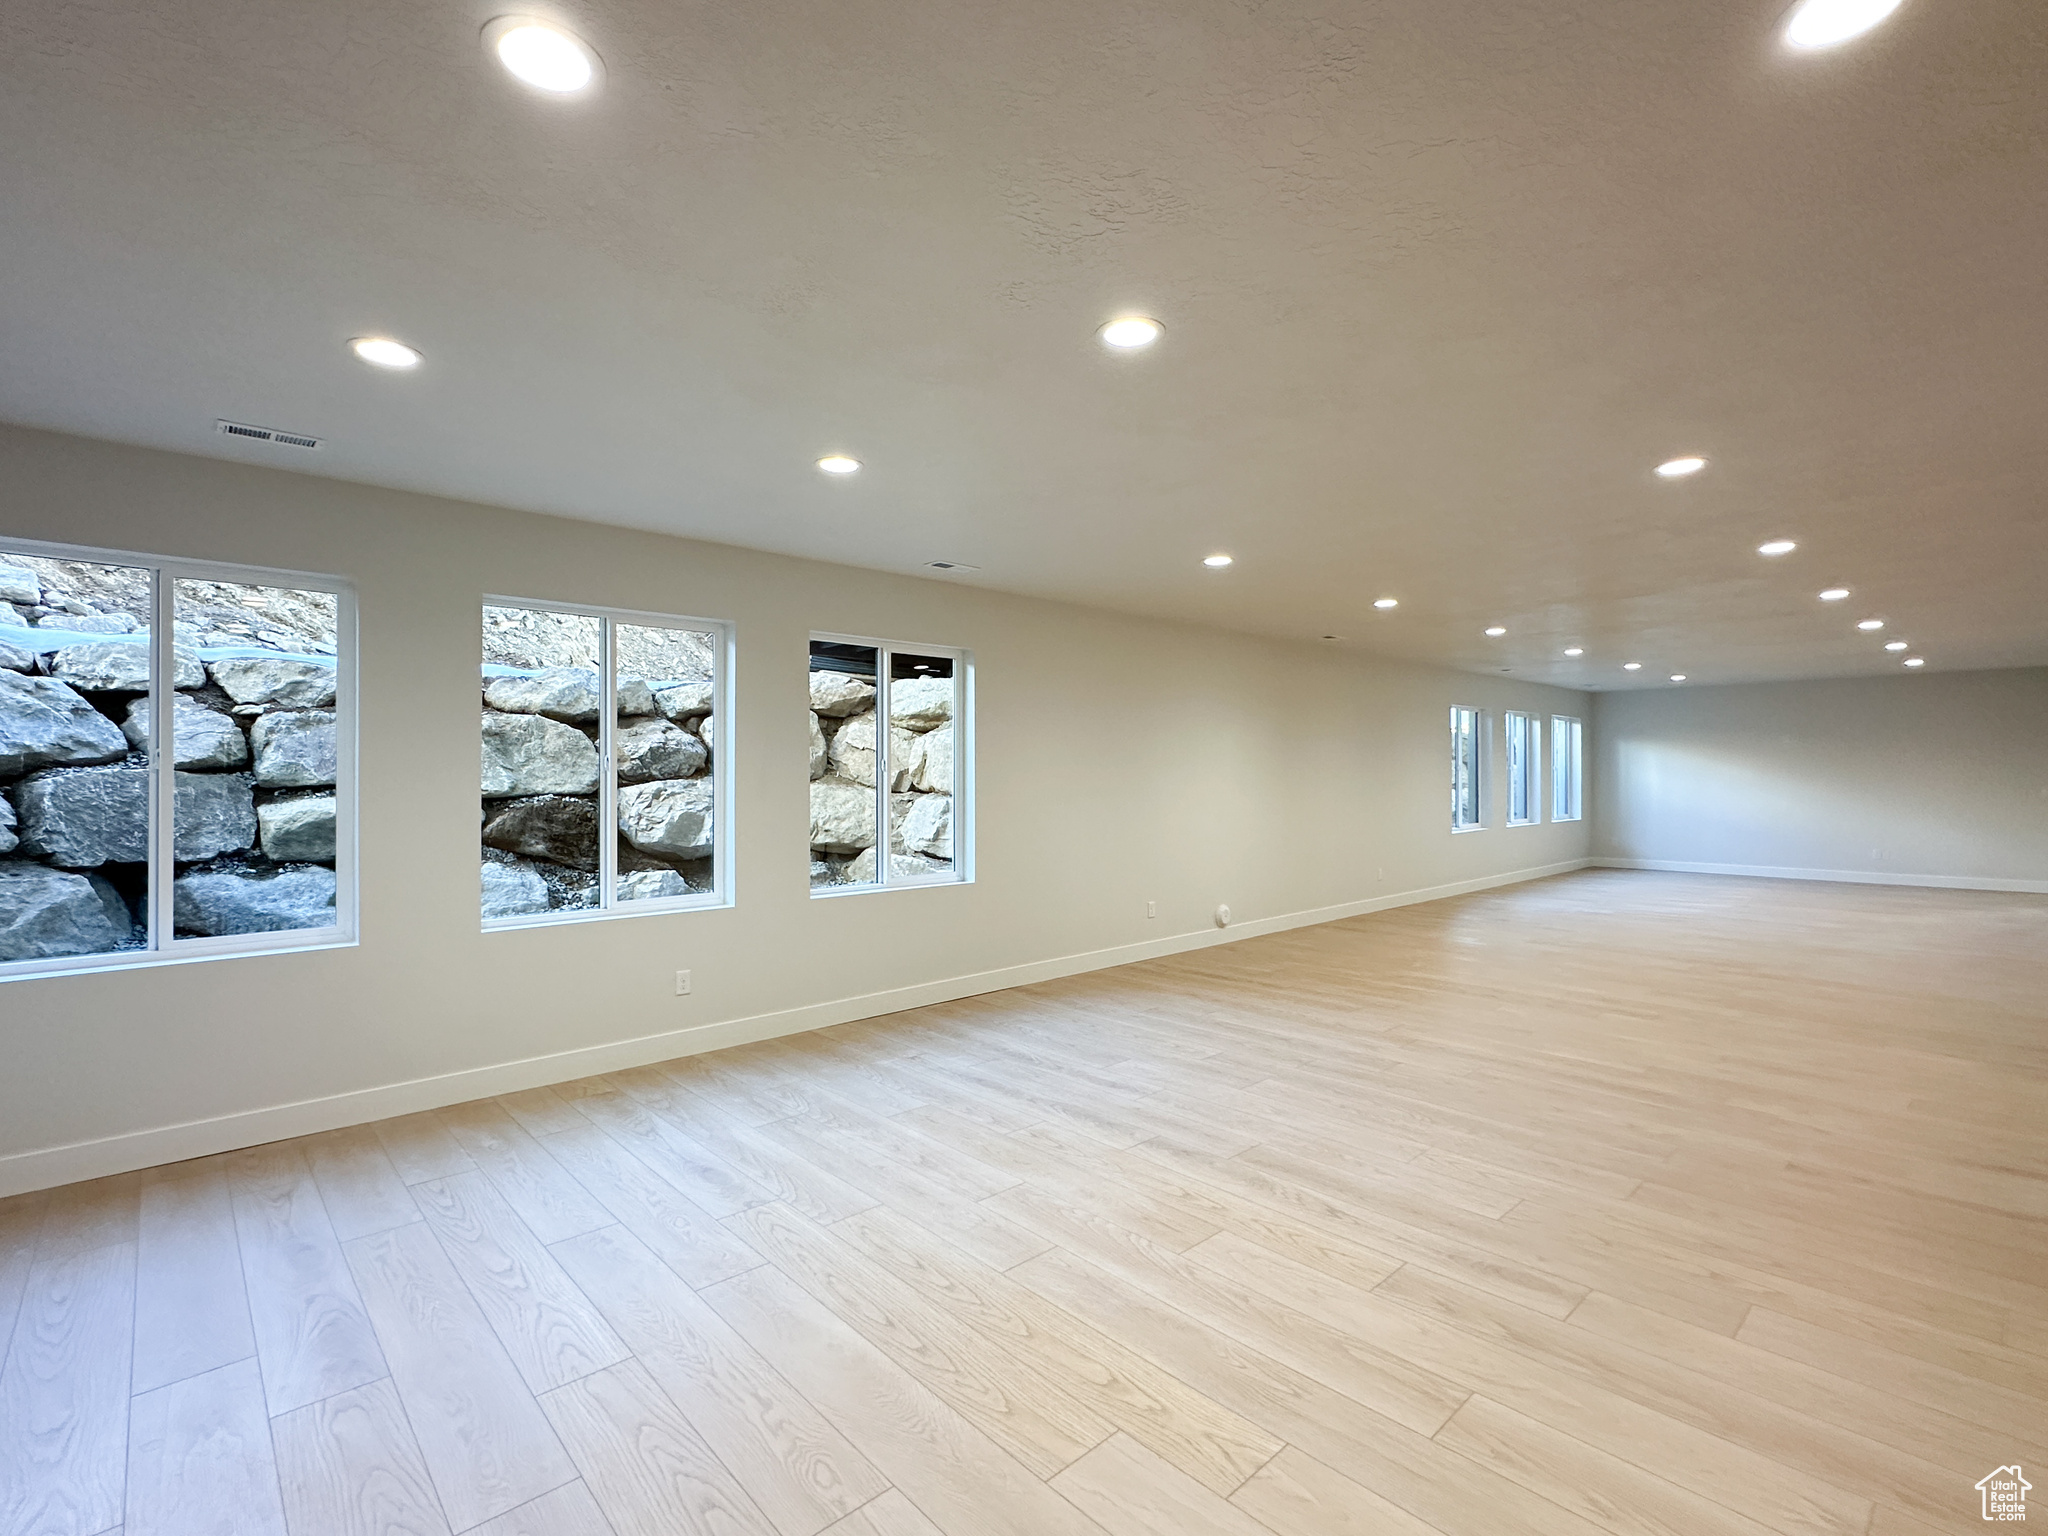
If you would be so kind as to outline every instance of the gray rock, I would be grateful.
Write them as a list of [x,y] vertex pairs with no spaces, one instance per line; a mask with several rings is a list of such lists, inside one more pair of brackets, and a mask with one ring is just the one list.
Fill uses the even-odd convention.
[[680,874],[668,869],[657,871],[641,871],[620,875],[617,884],[617,898],[620,902],[661,899],[694,894],[693,890]]
[[600,762],[595,746],[580,730],[542,716],[488,713],[482,715],[482,795],[492,799],[541,794],[595,794],[599,782]]
[[[145,692],[149,691],[151,646],[141,641],[107,640],[68,645],[55,652],[51,661],[51,674],[86,692]],[[205,685],[206,670],[198,658],[185,650],[174,652],[173,688],[190,689]]]
[[571,868],[593,871],[598,867],[598,811],[593,800],[560,796],[548,796],[507,802],[491,816],[482,831],[482,842],[490,847]]
[[934,729],[918,737],[910,759],[909,786],[928,792],[951,793],[954,779],[953,728],[949,725]]
[[636,678],[620,678],[616,686],[616,712],[619,717],[652,716],[658,711],[652,690],[646,681]]
[[931,677],[893,680],[889,696],[889,711],[891,722],[913,730],[923,730],[946,723],[953,718],[955,679]]
[[484,700],[494,709],[511,714],[536,715],[573,723],[594,723],[598,718],[602,701],[599,675],[593,668],[551,668],[529,676],[507,676],[491,678],[484,688]]
[[[871,711],[847,718],[830,739],[829,753],[831,769],[841,777],[872,786],[875,782],[876,714]],[[890,734],[892,789],[906,788],[911,779],[913,754],[918,738],[908,731],[892,726]]]
[[267,713],[253,723],[250,737],[255,750],[256,782],[269,788],[328,786],[337,782],[336,716],[330,709]]
[[17,826],[17,816],[13,804],[3,796],[0,796],[0,855],[14,851],[18,843]]
[[265,856],[276,862],[332,862],[336,856],[337,799],[332,794],[269,802],[257,807],[261,847]]
[[40,579],[36,573],[28,568],[0,562],[0,601],[33,606],[42,603],[42,592]]
[[873,846],[876,840],[874,789],[842,778],[827,776],[810,784],[811,808],[810,847],[845,854],[852,854]]
[[934,793],[911,796],[909,804],[897,818],[891,841],[892,849],[950,860],[952,856],[952,799],[951,795]]
[[[177,696],[173,715],[171,748],[175,768],[190,770],[217,770],[242,768],[249,762],[249,744],[240,726],[231,717],[182,696]],[[137,748],[146,748],[149,738],[150,702],[146,697],[130,701],[122,730],[129,743]]]
[[0,962],[29,960],[112,951],[130,936],[128,925],[116,927],[98,890],[88,878],[20,860],[0,860]]
[[42,767],[101,764],[118,761],[129,753],[128,743],[119,728],[61,681],[0,670],[0,778],[12,778]]
[[0,669],[23,673],[32,672],[36,663],[36,654],[28,650],[5,641],[0,641]]
[[148,859],[148,772],[141,768],[107,767],[69,770],[47,770],[22,780],[11,791],[20,820],[19,850],[70,868],[92,868],[108,862],[139,863]]
[[136,924],[127,904],[111,881],[96,873],[88,873],[84,876],[94,890],[110,925],[122,939],[133,938]]
[[712,780],[702,778],[689,780],[664,780],[621,788],[618,797],[620,831],[634,846],[646,852],[674,859],[698,859],[711,854],[714,838]]
[[809,674],[810,708],[818,714],[836,717],[848,716],[873,707],[876,690],[871,682],[843,673],[812,670]]
[[335,703],[337,674],[334,665],[279,657],[225,658],[207,663],[207,673],[238,705],[268,704],[291,708],[320,708]]
[[622,726],[614,735],[621,784],[630,784],[654,780],[687,778],[702,771],[708,759],[707,749],[699,739],[676,725],[661,719],[640,719]]
[[482,916],[487,919],[526,915],[548,911],[550,902],[548,886],[537,870],[523,864],[485,860],[481,865]]
[[173,884],[173,919],[177,932],[208,936],[324,928],[335,924],[336,876],[332,870],[304,866],[268,876],[253,876],[232,872],[207,872],[178,877]]
[[829,754],[828,743],[818,715],[810,711],[807,715],[810,735],[809,776],[813,781],[823,777],[829,770]]
[[[891,879],[915,879],[950,873],[949,866],[913,855],[891,853],[889,868]],[[870,847],[843,866],[840,875],[841,882],[851,884],[870,884],[876,881],[876,852]]]
[[208,859],[222,853],[253,847],[258,835],[258,822],[254,806],[251,780],[248,774],[187,774],[175,774],[173,853],[178,861],[188,862]]
[[837,877],[837,871],[829,861],[813,858],[810,864],[810,882],[813,886],[834,883]]
[[67,614],[60,618],[45,621],[42,627],[83,634],[104,634],[113,635],[134,633],[143,628],[132,616],[120,613],[107,614]]
[[716,715],[706,715],[700,718],[691,719],[688,726],[702,742],[708,755],[715,751]]
[[669,719],[679,721],[711,712],[714,702],[714,685],[709,681],[691,681],[664,689],[656,694],[656,705],[660,713]]

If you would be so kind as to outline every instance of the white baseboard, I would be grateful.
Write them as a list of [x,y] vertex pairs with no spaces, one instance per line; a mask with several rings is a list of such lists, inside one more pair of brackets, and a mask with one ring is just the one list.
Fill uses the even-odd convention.
[[207,1155],[652,1063],[1260,936],[1580,870],[1592,861],[1582,859],[1252,921],[931,982],[303,1101],[0,1156],[0,1197]]
[[1593,867],[1669,872],[1739,876],[1776,879],[2041,894],[2048,894],[2048,880],[2032,880],[1800,868],[1600,857],[1587,861]]

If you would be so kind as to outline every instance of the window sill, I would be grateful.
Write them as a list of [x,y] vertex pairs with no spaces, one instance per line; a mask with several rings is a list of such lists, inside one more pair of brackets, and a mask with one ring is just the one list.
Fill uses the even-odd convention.
[[887,885],[876,884],[815,887],[810,890],[811,899],[830,899],[842,897],[914,890],[958,887],[973,883],[972,877],[956,876],[949,878],[900,882]]
[[1484,823],[1467,826],[1453,826],[1451,830],[1453,835],[1459,835],[1487,830]]
[[227,936],[220,939],[183,941],[178,948],[159,951],[135,950],[89,955],[56,957],[43,961],[12,962],[0,976],[0,983],[108,973],[220,960],[291,954],[357,947],[360,941],[356,934],[332,928],[274,934],[274,943],[251,943],[247,940],[263,936]]
[[724,909],[736,905],[730,897],[713,895],[695,899],[676,899],[633,903],[629,906],[606,909],[574,909],[482,920],[481,927],[484,934],[499,932]]

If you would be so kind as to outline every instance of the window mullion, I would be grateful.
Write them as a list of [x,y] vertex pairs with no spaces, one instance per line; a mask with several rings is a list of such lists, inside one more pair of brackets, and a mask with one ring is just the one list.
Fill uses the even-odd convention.
[[618,794],[615,734],[617,711],[617,685],[615,657],[615,624],[609,617],[599,619],[600,712],[598,748],[600,759],[598,822],[599,910],[608,911],[614,907],[618,888],[617,857]]
[[144,888],[148,891],[148,918],[144,945],[150,953],[169,949],[172,938],[175,831],[175,795],[173,710],[175,705],[175,580],[167,569],[159,565],[152,570],[149,700],[150,710],[147,744],[149,807],[147,844],[150,859]]
[[890,883],[890,838],[889,813],[893,763],[890,752],[889,680],[893,673],[893,651],[886,647],[877,647],[877,660],[875,746],[876,839],[875,850],[875,872],[877,885],[886,886]]

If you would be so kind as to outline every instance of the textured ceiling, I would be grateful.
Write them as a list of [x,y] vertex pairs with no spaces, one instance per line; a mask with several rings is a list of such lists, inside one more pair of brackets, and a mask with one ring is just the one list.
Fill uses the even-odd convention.
[[[1884,29],[1833,53],[1795,57],[1777,46],[1778,0],[1177,1],[599,0],[573,10],[468,3],[53,0],[7,12],[0,56],[0,418],[220,457],[299,463],[213,434],[218,416],[322,434],[320,473],[896,570],[961,560],[988,586],[1583,685],[1624,686],[1624,658],[1705,682],[1891,669],[1853,620],[1880,613],[1939,669],[2048,663],[2048,303],[2048,7],[2039,0],[1910,0]],[[485,60],[478,33],[502,7],[557,15],[605,55],[608,85],[588,102],[536,98]],[[404,337],[428,358],[409,376],[366,369],[342,345],[365,331]],[[1108,356],[1091,332],[1127,309],[1168,325],[1150,353]],[[1714,463],[1691,482],[1658,482],[1651,465],[1693,451]],[[811,467],[837,449],[868,466],[842,482]],[[1782,534],[1802,548],[1773,563],[1752,548]],[[1811,594],[1839,581],[1857,596],[1823,606]]]

